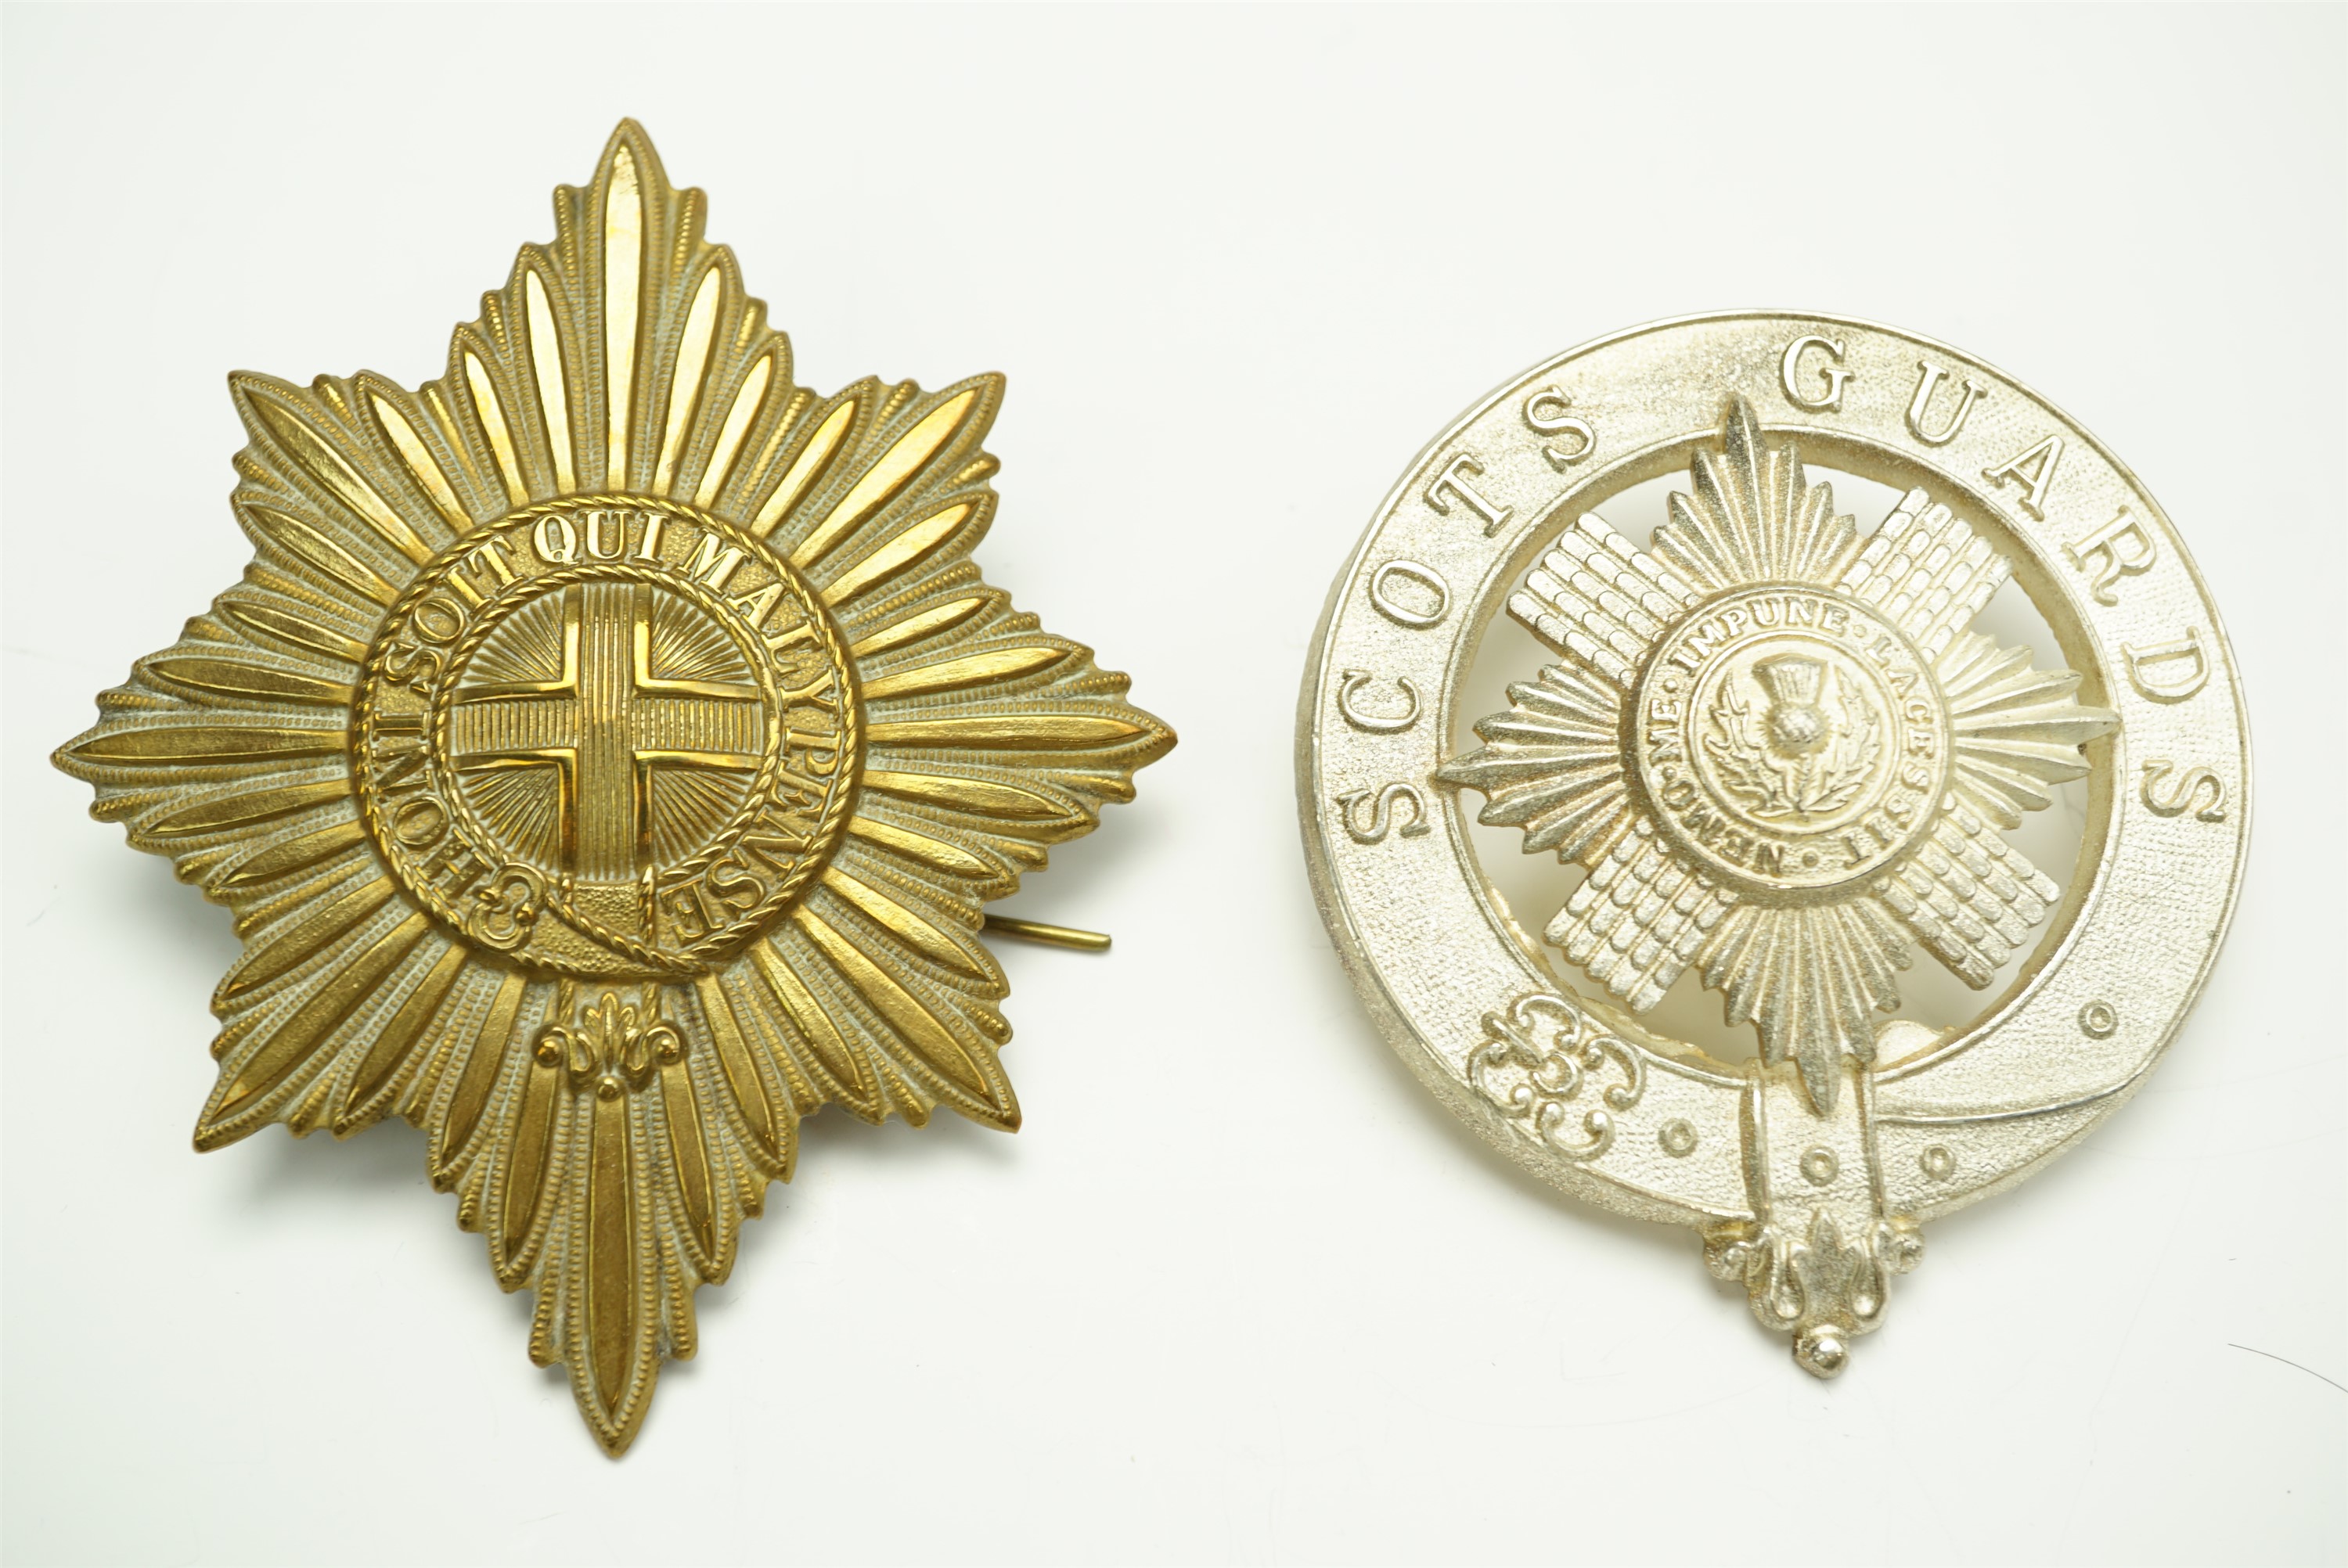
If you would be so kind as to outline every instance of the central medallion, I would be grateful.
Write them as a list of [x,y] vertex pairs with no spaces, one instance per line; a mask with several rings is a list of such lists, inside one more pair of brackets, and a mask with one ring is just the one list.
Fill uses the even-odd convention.
[[1830,590],[1790,583],[1760,587],[1715,599],[1673,628],[1646,661],[1630,712],[1638,775],[1665,836],[1707,872],[1751,895],[1800,896],[1864,880],[1900,856],[1927,826],[1946,783],[1950,727],[1924,659],[1894,624],[1866,604]]
[[845,646],[812,589],[786,562],[747,534],[677,503],[607,496],[530,507],[461,540],[433,563],[394,607],[369,655],[355,738],[359,791],[370,833],[402,884],[450,927],[531,968],[589,979],[651,979],[704,973],[788,907],[828,858],[843,826],[858,753],[858,717]]

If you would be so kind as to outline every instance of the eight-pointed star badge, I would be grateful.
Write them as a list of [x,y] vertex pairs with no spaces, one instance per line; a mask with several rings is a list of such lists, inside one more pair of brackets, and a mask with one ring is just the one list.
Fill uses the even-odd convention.
[[557,240],[523,248],[509,281],[452,339],[445,376],[412,391],[369,373],[298,386],[255,374],[231,378],[248,436],[232,506],[257,552],[243,579],[100,701],[101,722],[56,757],[97,790],[95,811],[232,910],[245,949],[217,989],[219,1078],[194,1135],[210,1151],[274,1123],[346,1135],[395,1115],[425,1130],[432,1180],[485,1236],[499,1284],[537,1292],[530,1355],[568,1367],[582,1415],[615,1455],[639,1430],[663,1358],[695,1352],[694,1290],[728,1274],[741,1222],[793,1168],[798,1121],[825,1104],[922,1124],[938,1105],[1007,1131],[1020,1117],[1002,1067],[1004,975],[978,938],[982,907],[1131,791],[1131,774],[1172,746],[1171,731],[1122,700],[1128,682],[1014,609],[968,559],[995,511],[984,440],[1002,393],[992,374],[934,392],[866,379],[826,398],[795,385],[788,343],[744,290],[732,254],[703,238],[703,195],[669,187],[647,137],[623,123],[587,188],[556,192]]
[[2081,746],[2114,726],[2113,713],[2075,702],[2078,674],[2033,668],[2032,654],[1967,629],[2011,569],[1952,508],[1915,487],[1869,537],[1836,511],[1829,486],[1809,481],[1793,447],[1766,441],[1750,403],[1732,399],[1716,448],[1699,449],[1648,554],[1584,513],[1509,601],[1509,611],[1564,659],[1509,690],[1510,708],[1477,724],[1484,747],[1440,769],[1438,778],[1486,793],[1480,822],[1524,828],[1526,848],[1590,869],[1544,936],[1635,1013],[1650,1009],[1689,966],[1726,996],[1728,1022],[1756,1024],[1766,1060],[1797,1061],[1807,1093],[1822,1112],[1836,1101],[1844,1056],[1874,1060],[1874,1012],[1898,1007],[1897,976],[1918,941],[1974,989],[1984,989],[2058,900],[2054,883],[2000,835],[2053,801],[2052,785],[2086,775]]

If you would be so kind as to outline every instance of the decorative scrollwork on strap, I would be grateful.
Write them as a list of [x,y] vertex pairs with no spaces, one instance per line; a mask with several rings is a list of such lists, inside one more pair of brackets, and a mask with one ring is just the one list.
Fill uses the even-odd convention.
[[[1593,1020],[1557,995],[1535,993],[1519,999],[1504,1012],[1485,1015],[1486,1040],[1469,1055],[1467,1073],[1477,1091],[1511,1119],[1529,1122],[1535,1135],[1548,1147],[1577,1162],[1597,1158],[1612,1146],[1617,1131],[1613,1113],[1636,1106],[1645,1090],[1644,1064],[1633,1047],[1598,1028]],[[1622,1079],[1596,1092],[1596,1101],[1575,1117],[1585,1086],[1612,1065]]]
[[1851,1338],[1876,1328],[1885,1309],[1891,1276],[1913,1271],[1922,1257],[1923,1241],[1915,1222],[1903,1216],[1881,1216],[1864,1233],[1851,1239],[1824,1210],[1813,1210],[1806,1233],[1794,1225],[1743,1220],[1717,1224],[1704,1230],[1706,1263],[1716,1278],[1746,1285],[1752,1311],[1765,1327],[1793,1333],[1796,1362],[1821,1378],[1837,1376],[1848,1361]]

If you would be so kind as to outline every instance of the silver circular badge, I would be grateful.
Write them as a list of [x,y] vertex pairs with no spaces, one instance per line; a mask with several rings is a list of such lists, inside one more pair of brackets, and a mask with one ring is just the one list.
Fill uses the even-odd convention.
[[[1303,689],[1297,767],[1307,862],[1330,933],[1381,1030],[1438,1097],[1513,1157],[1578,1196],[1628,1214],[1699,1226],[1713,1271],[1744,1285],[1761,1321],[1789,1333],[1801,1365],[1831,1377],[1884,1311],[1889,1279],[1921,1257],[1920,1224],[2016,1183],[2119,1106],[2157,1062],[2199,990],[2228,922],[2247,845],[2249,762],[2241,700],[2218,615],[2172,527],[2129,471],[2066,415],[2006,375],[1930,339],[1837,318],[1739,312],[1640,327],[1554,358],[1482,403],[1431,444],[1390,496],[1334,585]],[[1492,632],[1532,639],[1500,698],[1469,706],[1471,676]],[[1536,893],[1504,896],[1492,856],[1524,854],[1555,868]],[[2054,645],[2034,650],[2002,634],[2002,606],[2020,596]],[[2076,841],[2033,859],[2031,825],[2065,803]],[[1673,476],[1653,527],[1609,521],[1608,507],[1636,509]],[[1912,997],[1934,985],[1966,1006],[1923,1017]],[[1704,1040],[1684,1026],[1698,991],[1719,1022]],[[1883,504],[1837,503],[1835,480]]]

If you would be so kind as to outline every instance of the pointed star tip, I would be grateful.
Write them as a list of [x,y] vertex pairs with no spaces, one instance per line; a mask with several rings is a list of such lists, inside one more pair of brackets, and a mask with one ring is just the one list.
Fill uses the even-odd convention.
[[623,117],[618,121],[607,141],[598,165],[598,179],[607,178],[623,151],[637,164],[636,179],[644,188],[654,190],[668,183],[657,148],[643,123],[633,117]]

